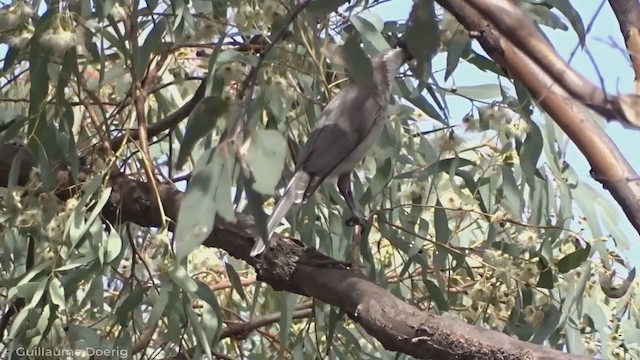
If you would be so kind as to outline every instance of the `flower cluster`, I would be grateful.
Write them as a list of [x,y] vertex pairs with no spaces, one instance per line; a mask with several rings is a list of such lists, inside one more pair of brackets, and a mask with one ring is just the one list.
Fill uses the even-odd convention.
[[244,32],[256,29],[262,30],[282,18],[287,12],[286,8],[279,2],[274,0],[260,0],[255,6],[245,3],[239,5],[234,15],[233,20],[238,29]]
[[77,45],[81,45],[83,41],[83,36],[81,31],[73,18],[74,16],[72,12],[64,11],[53,16],[50,27],[42,35],[39,40],[42,45],[47,48],[56,56],[62,56],[70,49]]
[[15,29],[28,23],[33,16],[34,12],[32,8],[27,4],[23,1],[19,1],[14,4],[10,6],[0,9],[0,30],[8,30]]

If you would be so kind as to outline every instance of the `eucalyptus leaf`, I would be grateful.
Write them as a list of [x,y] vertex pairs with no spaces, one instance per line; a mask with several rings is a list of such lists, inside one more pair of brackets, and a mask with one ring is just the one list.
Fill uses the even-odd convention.
[[249,142],[249,147],[246,155],[245,160],[253,175],[253,182],[252,187],[257,191],[264,194],[272,194],[282,175],[286,153],[286,143],[284,138],[278,131],[272,130],[257,130],[250,135]]

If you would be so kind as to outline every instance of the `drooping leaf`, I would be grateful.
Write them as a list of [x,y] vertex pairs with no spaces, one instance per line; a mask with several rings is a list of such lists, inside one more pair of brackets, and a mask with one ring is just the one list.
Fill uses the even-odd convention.
[[215,127],[218,119],[227,111],[229,106],[227,101],[218,96],[211,96],[205,98],[199,103],[191,114],[187,123],[184,137],[181,143],[176,163],[176,168],[180,168],[183,166],[194,147],[199,140],[210,133]]
[[249,139],[249,147],[246,155],[245,160],[252,172],[254,181],[252,185],[253,189],[264,194],[273,194],[276,186],[281,178],[287,149],[284,137],[277,130],[264,130],[260,129],[252,133]]
[[120,325],[124,325],[130,322],[131,317],[133,316],[132,312],[142,303],[147,292],[149,291],[150,287],[138,287],[130,293],[127,296],[117,309],[115,313],[117,320]]
[[520,157],[522,172],[528,184],[532,186],[538,161],[542,152],[543,144],[543,139],[541,131],[537,124],[531,120],[529,123],[530,130],[525,139],[520,152]]
[[195,168],[179,213],[177,229],[175,235],[178,243],[176,253],[178,259],[184,258],[203,242],[211,232],[217,215],[226,220],[232,220],[235,216],[233,205],[231,199],[231,185],[237,175],[236,145],[231,144],[223,144],[206,152],[200,159]]
[[363,40],[363,43],[367,43],[377,50],[378,52],[388,48],[390,44],[385,39],[380,32],[381,29],[378,29],[371,21],[364,17],[359,15],[355,15],[350,17],[350,21],[360,34]]
[[502,90],[502,87],[498,84],[482,84],[484,85],[464,86],[455,87],[455,91],[440,91],[444,95],[453,95],[451,96],[460,95],[472,99],[482,100],[499,98]]
[[562,13],[570,22],[579,40],[581,46],[584,47],[586,39],[586,33],[584,25],[582,19],[580,15],[574,7],[569,0],[545,0],[546,3],[552,6]]
[[540,325],[539,325],[530,342],[538,344],[544,343],[555,330],[558,326],[562,315],[561,311],[553,304],[549,304],[547,309],[544,313],[544,317]]
[[561,273],[565,273],[577,268],[588,258],[591,252],[591,247],[589,243],[585,243],[585,246],[571,253],[566,255],[556,262],[556,266]]
[[223,315],[218,301],[209,287],[205,284],[199,281],[197,283],[197,288],[195,295],[206,304],[203,312],[201,324],[208,342],[216,344],[222,331]]
[[463,54],[463,53],[468,52],[471,47],[471,40],[467,37],[453,37],[447,44],[447,50],[448,48],[446,64],[445,81],[449,79],[454,72],[458,65]]
[[238,274],[234,268],[229,262],[225,262],[225,267],[227,275],[232,286],[235,291],[239,294],[241,298],[245,301],[247,300],[241,280]]
[[62,283],[58,279],[54,277],[49,283],[49,292],[50,298],[52,303],[56,305],[61,309],[65,309],[66,308],[64,288],[62,287]]
[[356,83],[366,87],[373,85],[373,68],[370,60],[361,47],[357,39],[354,35],[350,35],[346,40],[342,48],[348,71],[349,77]]
[[431,68],[430,62],[435,53],[437,52],[440,46],[439,28],[435,12],[435,2],[432,0],[414,1],[409,17],[405,34],[409,50],[417,61],[416,72],[416,78],[421,79],[426,75],[425,70]]

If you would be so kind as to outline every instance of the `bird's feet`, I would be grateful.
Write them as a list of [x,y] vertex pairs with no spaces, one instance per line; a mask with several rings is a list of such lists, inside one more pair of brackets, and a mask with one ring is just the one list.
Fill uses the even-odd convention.
[[366,220],[364,217],[354,213],[354,214],[350,215],[352,216],[346,220],[345,221],[345,225],[351,227],[353,227],[357,225],[362,227],[366,224]]

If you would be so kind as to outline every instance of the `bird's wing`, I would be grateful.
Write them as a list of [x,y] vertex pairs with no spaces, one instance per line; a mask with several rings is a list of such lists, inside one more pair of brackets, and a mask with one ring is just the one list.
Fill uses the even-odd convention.
[[338,94],[328,105],[323,112],[321,118],[316,125],[297,161],[297,167],[312,176],[305,194],[305,198],[314,192],[317,188],[358,146],[370,133],[382,114],[373,97],[374,89],[365,89],[350,85]]

